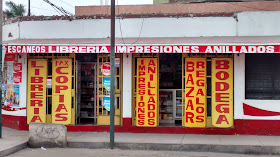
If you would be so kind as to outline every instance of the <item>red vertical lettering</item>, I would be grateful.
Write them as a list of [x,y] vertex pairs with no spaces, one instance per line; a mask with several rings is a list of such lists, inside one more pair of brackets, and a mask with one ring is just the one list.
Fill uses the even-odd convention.
[[64,95],[59,95],[59,102],[64,102]]
[[43,77],[31,77],[31,83],[43,83]]
[[202,67],[200,68],[205,68],[205,62],[199,61],[197,63],[197,68]]
[[35,75],[40,75],[40,69],[35,69]]
[[225,115],[220,115],[217,120],[216,124],[221,124],[222,122],[226,122],[228,125],[229,123]]
[[186,71],[189,72],[193,72],[194,70],[194,62],[191,62],[187,61],[186,64]]
[[194,119],[194,114],[191,112],[186,112],[186,116],[185,114],[186,118],[186,119],[187,124],[190,120],[191,123],[194,123],[193,117]]
[[34,114],[39,114],[39,108],[34,108]]
[[67,121],[68,118],[66,116],[69,114],[67,113],[58,113],[60,114],[56,114],[55,117],[57,118],[56,121]]
[[61,69],[66,68],[67,69],[69,67],[57,67],[56,70],[57,73],[60,74],[69,74],[66,72],[63,73],[61,70]]
[[40,116],[33,116],[30,122],[36,122],[38,119],[40,123],[41,122],[43,121],[41,119]]
[[31,61],[31,67],[34,68],[43,68],[45,66],[38,66],[36,65],[36,61]]
[[229,61],[227,60],[216,60],[216,69],[229,69]]
[[41,100],[30,100],[30,106],[37,106],[35,105],[39,106],[43,106],[43,101]]
[[226,82],[217,82],[215,83],[216,89],[216,91],[225,91],[229,89],[229,84]]
[[60,86],[58,84],[55,88],[55,92],[58,93],[60,93],[61,90],[67,90],[68,88],[69,87],[64,85]]

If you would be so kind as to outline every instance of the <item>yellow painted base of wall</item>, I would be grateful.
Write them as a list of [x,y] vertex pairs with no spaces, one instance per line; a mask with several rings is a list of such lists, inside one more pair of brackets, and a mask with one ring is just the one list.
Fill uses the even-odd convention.
[[52,117],[51,119],[52,115],[51,114],[47,114],[47,119],[46,123],[52,123]]
[[[110,115],[106,116],[97,116],[97,125],[110,125]],[[121,125],[120,121],[121,122],[120,116],[116,116],[114,117],[115,125]]]

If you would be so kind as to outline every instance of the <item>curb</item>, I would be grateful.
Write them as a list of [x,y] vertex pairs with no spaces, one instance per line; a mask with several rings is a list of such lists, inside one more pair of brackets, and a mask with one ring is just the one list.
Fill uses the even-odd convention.
[[[163,144],[143,143],[115,143],[115,148],[125,150],[155,150],[176,151],[183,151],[202,152],[206,152],[227,153],[246,154],[265,155],[280,155],[280,146],[265,146],[243,145],[226,145],[204,144]],[[68,142],[68,147],[71,148],[79,148],[100,149],[109,149],[110,147],[110,143],[106,142]]]
[[0,153],[0,157],[3,157],[11,154],[21,150],[27,148],[27,141],[25,142],[23,142],[19,144],[12,147],[8,148],[4,150],[1,150]]

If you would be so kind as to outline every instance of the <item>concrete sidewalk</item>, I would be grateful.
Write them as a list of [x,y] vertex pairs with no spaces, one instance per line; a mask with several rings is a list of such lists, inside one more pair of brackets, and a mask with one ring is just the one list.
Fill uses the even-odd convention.
[[[280,155],[280,136],[267,136],[233,135],[205,135],[183,134],[154,134],[132,133],[116,133],[115,138],[116,148],[123,149],[148,150],[174,150],[179,151],[210,152],[231,153],[254,154],[267,154]],[[93,132],[79,133],[70,132],[68,135],[68,147],[75,148],[109,148],[110,133],[101,132],[103,133]]]
[[18,151],[27,147],[28,135],[28,131],[20,131],[4,127],[2,129],[2,137],[0,140],[0,157],[8,155]]
[[[115,140],[116,148],[122,149],[145,150],[172,150],[181,151],[204,152],[236,153],[249,154],[269,154],[280,155],[280,136],[262,136],[240,135],[206,135],[184,134],[161,134],[127,133],[115,133]],[[73,148],[86,148],[103,149],[109,148],[109,144],[110,134],[105,132],[68,132],[67,135],[68,147]],[[3,137],[0,141],[0,157],[16,152],[27,147],[28,135],[28,131],[19,131],[3,127]]]

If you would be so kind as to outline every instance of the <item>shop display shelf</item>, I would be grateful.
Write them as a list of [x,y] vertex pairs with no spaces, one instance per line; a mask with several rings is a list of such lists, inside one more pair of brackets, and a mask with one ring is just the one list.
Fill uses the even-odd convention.
[[80,68],[77,68],[81,70],[80,75],[80,79],[77,77],[78,82],[80,81],[80,89],[78,94],[80,95],[79,101],[78,105],[79,103],[80,114],[79,119],[96,119],[96,112],[97,108],[95,104],[96,96],[96,90],[95,86],[96,82],[96,63],[92,62],[81,62],[83,63],[79,64]]
[[83,105],[79,108],[93,108],[93,106],[86,106],[84,105],[83,107]]
[[182,117],[175,117],[175,120],[182,120]]
[[82,117],[82,116],[79,118],[97,118],[95,117],[88,117],[90,116],[86,117]]

